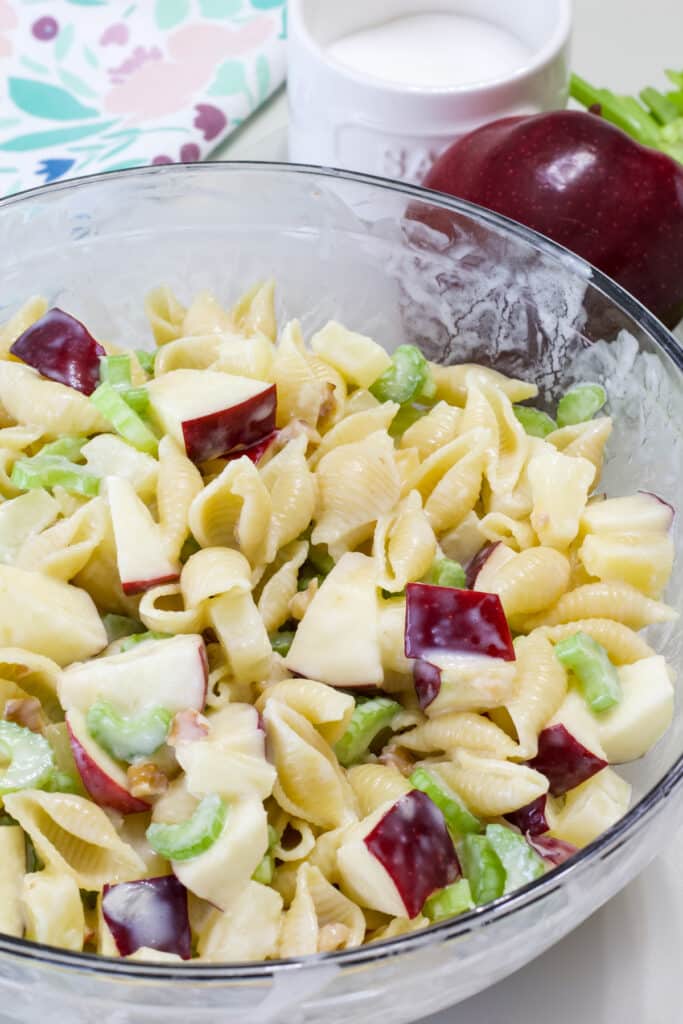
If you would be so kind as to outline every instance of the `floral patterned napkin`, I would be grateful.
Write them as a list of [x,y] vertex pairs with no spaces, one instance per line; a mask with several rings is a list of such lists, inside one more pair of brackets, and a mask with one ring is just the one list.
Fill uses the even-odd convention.
[[0,195],[7,195],[62,178],[147,164],[200,160],[211,152],[283,82],[285,69],[286,0],[12,0],[0,0]]

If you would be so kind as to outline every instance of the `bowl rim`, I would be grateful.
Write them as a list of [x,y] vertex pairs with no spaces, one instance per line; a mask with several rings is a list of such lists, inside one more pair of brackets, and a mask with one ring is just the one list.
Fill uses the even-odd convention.
[[[440,942],[462,937],[542,901],[560,889],[564,881],[598,859],[606,859],[629,840],[639,824],[652,815],[664,800],[683,788],[683,752],[659,781],[613,826],[563,864],[514,892],[459,916],[404,935],[337,952],[259,962],[199,963],[191,960],[182,965],[134,961],[91,953],[74,952],[12,936],[0,935],[0,954],[52,967],[58,967],[105,976],[112,980],[155,980],[191,983],[198,981],[244,982],[273,980],[280,974],[333,966],[342,969],[368,965]],[[683,374],[683,347],[654,315],[620,285],[576,254],[532,229],[471,202],[436,191],[372,175],[316,165],[261,161],[203,161],[146,166],[99,173],[42,185],[0,200],[0,212],[29,201],[125,178],[180,177],[188,171],[200,174],[250,172],[343,180],[383,191],[390,191],[458,213],[462,213],[530,244],[583,277],[636,322]]]

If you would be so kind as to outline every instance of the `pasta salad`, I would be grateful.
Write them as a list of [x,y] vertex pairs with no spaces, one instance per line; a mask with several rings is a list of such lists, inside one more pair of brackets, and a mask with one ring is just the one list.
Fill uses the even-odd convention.
[[331,952],[405,934],[492,901],[542,876],[615,823],[629,808],[630,786],[612,767],[642,757],[667,729],[674,711],[673,675],[640,630],[677,617],[660,599],[673,566],[672,507],[652,493],[608,497],[596,490],[612,425],[599,384],[580,384],[561,398],[554,418],[533,405],[537,387],[476,364],[438,366],[409,344],[390,355],[370,338],[331,321],[306,341],[296,320],[277,331],[272,282],[257,285],[229,310],[203,292],[186,309],[166,287],[150,293],[146,305],[157,350],[124,350],[97,338],[72,315],[32,298],[0,331],[0,932],[72,950],[157,961],[249,961]]

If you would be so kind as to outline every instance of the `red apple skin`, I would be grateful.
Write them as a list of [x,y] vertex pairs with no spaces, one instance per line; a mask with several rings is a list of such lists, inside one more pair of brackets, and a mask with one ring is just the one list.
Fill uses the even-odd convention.
[[184,961],[191,958],[191,935],[188,912],[187,891],[173,874],[164,876],[104,886],[102,898],[102,913],[122,958],[128,956],[145,947],[179,955]]
[[491,554],[501,542],[495,542],[486,545],[474,556],[465,568],[466,580],[467,587],[474,590],[477,577]]
[[195,463],[230,454],[234,448],[248,448],[262,441],[275,430],[276,399],[276,386],[272,386],[234,406],[181,423],[187,456]]
[[473,655],[484,655],[509,661],[516,660],[510,631],[499,597],[494,594],[410,582],[406,589],[405,651],[407,658],[420,658],[436,650]]
[[670,503],[660,496],[653,492],[643,490],[639,490],[638,493],[650,497],[660,504],[664,506],[669,510],[670,517],[669,530],[676,516],[675,509]]
[[179,578],[179,573],[174,573],[166,576],[148,580],[121,581],[123,591],[126,596],[130,596],[142,593],[156,586],[177,582]]
[[100,357],[106,355],[105,349],[99,345],[80,321],[55,306],[25,331],[11,346],[10,353],[35,368],[42,376],[71,387],[89,396],[100,383]]
[[512,813],[505,815],[506,820],[528,836],[539,836],[550,830],[545,814],[547,799],[546,793],[542,795],[529,804]]
[[533,849],[553,867],[560,865],[573,856],[578,852],[578,848],[568,842],[549,836],[535,836],[528,832],[526,838]]
[[95,803],[103,807],[108,807],[124,815],[148,811],[151,805],[133,796],[105,773],[83,747],[73,731],[67,719],[67,727],[72,754],[84,786]]
[[669,326],[674,326],[683,314],[683,167],[667,155],[643,146],[595,113],[567,110],[526,117],[512,117],[494,121],[460,138],[437,160],[422,183],[426,186],[477,203],[533,228],[576,253],[621,284]]
[[234,451],[227,456],[227,461],[232,461],[246,455],[254,464],[258,464],[261,459],[275,442],[280,432],[275,430],[260,441],[245,448]]
[[424,660],[415,660],[413,667],[413,680],[420,708],[424,711],[439,695],[441,687],[441,670],[436,666]]
[[581,744],[562,724],[555,724],[542,730],[538,739],[538,754],[527,764],[547,777],[549,781],[549,792],[554,796],[560,796],[584,782],[608,765],[608,763]]
[[456,880],[460,874],[460,868],[452,840],[441,812],[425,793],[413,789],[393,805],[364,840],[367,849],[382,865],[394,882],[410,918],[416,917],[421,911],[425,901],[431,894]]

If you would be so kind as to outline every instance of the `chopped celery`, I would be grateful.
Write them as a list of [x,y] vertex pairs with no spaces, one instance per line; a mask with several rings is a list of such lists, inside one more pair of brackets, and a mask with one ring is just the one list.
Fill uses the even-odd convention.
[[158,445],[158,440],[147,425],[127,403],[123,395],[107,382],[103,382],[90,396],[90,400],[121,437],[139,450],[156,456]]
[[131,649],[141,643],[151,640],[169,639],[170,634],[157,631],[144,631],[133,634],[126,634],[125,638],[120,646],[120,652],[122,653]]
[[397,713],[402,709],[400,703],[379,697],[361,701],[357,703],[345,732],[335,745],[335,752],[339,761],[344,767],[348,767],[361,759],[367,752],[370,746],[379,733],[390,726]]
[[154,376],[155,353],[140,349],[136,349],[135,354],[142,369],[149,376]]
[[473,899],[477,905],[485,904],[503,895],[505,889],[506,873],[500,859],[485,835],[470,834],[465,836],[459,849],[460,858],[464,874],[470,884]]
[[456,838],[472,833],[478,833],[482,831],[482,824],[466,807],[459,796],[441,779],[424,767],[418,767],[411,775],[409,781],[413,787],[424,792],[441,811],[452,835]]
[[281,630],[270,634],[269,637],[272,649],[276,653],[284,657],[288,654],[296,632],[287,630]]
[[134,717],[124,717],[107,701],[97,701],[87,712],[86,720],[89,733],[97,743],[113,757],[119,760],[131,763],[139,757],[153,754],[162,746],[166,739],[173,715],[164,707],[155,707],[147,710]]
[[145,387],[139,387],[137,388],[129,388],[121,389],[120,393],[131,409],[141,416],[143,416],[148,412],[150,403],[149,393]]
[[58,440],[49,443],[43,446],[38,454],[41,456],[51,455],[62,456],[74,464],[77,460],[82,459],[81,450],[83,446],[89,439],[84,436],[76,436],[72,437],[63,437]]
[[545,871],[545,861],[530,845],[524,837],[510,828],[496,824],[489,824],[486,829],[486,838],[501,862],[506,872],[505,887],[504,892],[508,893],[543,875]]
[[118,639],[139,634],[143,632],[143,625],[138,621],[129,617],[112,613],[107,613],[101,618],[106,631],[108,640],[110,643]]
[[590,420],[604,405],[607,398],[605,390],[600,384],[586,383],[577,386],[565,394],[558,404],[557,411],[557,422],[559,427],[578,424]]
[[277,832],[270,824],[268,827],[268,834],[269,840],[268,845],[268,849],[262,860],[252,875],[252,880],[267,885],[272,883],[274,872],[274,861],[273,848],[278,843],[279,837]]
[[104,356],[100,358],[100,382],[107,382],[113,386],[131,386],[131,375],[130,356],[125,354],[120,355]]
[[48,741],[41,735],[10,721],[0,720],[0,755],[7,765],[0,773],[0,796],[20,790],[43,788],[50,778],[55,768],[53,753]]
[[389,427],[389,433],[392,438],[398,438],[402,436],[405,431],[424,415],[427,410],[411,403],[404,403],[399,409],[393,419]]
[[23,490],[42,488],[49,490],[59,485],[68,492],[93,497],[98,496],[100,485],[100,478],[86,471],[83,467],[76,465],[61,455],[45,455],[41,453],[32,458],[16,460],[12,470],[11,480],[14,485]]
[[48,778],[42,788],[49,792],[56,792],[81,794],[82,790],[82,784],[75,776],[68,772],[55,769]]
[[308,554],[308,560],[312,565],[320,574],[325,575],[329,574],[334,567],[334,561],[329,554],[325,545],[311,545]]
[[424,356],[415,345],[401,345],[393,353],[392,364],[371,386],[369,390],[379,401],[393,401],[402,405],[421,397],[428,399],[434,396],[435,389],[428,363]]
[[220,796],[213,794],[203,798],[190,818],[181,823],[173,824],[152,823],[146,830],[146,837],[149,844],[155,852],[172,861],[184,861],[194,858],[209,849],[221,835],[227,818],[227,806]]
[[472,909],[475,905],[468,880],[463,878],[432,894],[426,901],[422,910],[422,914],[434,922],[453,917]]
[[565,668],[571,670],[578,682],[585,700],[593,712],[602,712],[618,704],[622,697],[621,687],[617,671],[610,659],[605,648],[587,634],[579,631],[556,644],[554,649],[555,655]]
[[313,579],[317,579],[321,583],[324,577],[310,562],[306,561],[299,571],[297,582],[297,589],[301,592],[306,590]]
[[444,557],[436,559],[424,580],[426,583],[444,587],[449,587],[458,589],[462,589],[466,587],[466,575],[464,569],[458,562]]
[[549,415],[542,411],[531,407],[519,405],[513,405],[513,412],[527,434],[535,437],[544,438],[557,429],[557,424]]

